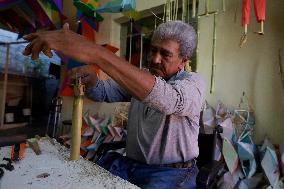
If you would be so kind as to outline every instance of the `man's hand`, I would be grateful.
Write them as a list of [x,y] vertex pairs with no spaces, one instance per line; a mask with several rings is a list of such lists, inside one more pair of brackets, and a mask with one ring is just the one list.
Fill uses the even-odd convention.
[[63,29],[57,30],[52,31],[40,32],[29,34],[23,37],[26,40],[30,42],[26,47],[24,51],[23,50],[23,55],[31,55],[33,60],[38,59],[39,55],[41,51],[48,57],[52,57],[52,53],[51,50],[55,50],[61,53],[66,56],[73,58],[83,63],[87,62],[89,61],[88,56],[88,50],[87,52],[88,46],[93,46],[93,43],[85,39],[84,37],[69,30],[69,26],[68,23],[64,23]]
[[80,77],[81,79],[82,84],[86,86],[86,88],[96,87],[97,80],[98,78],[94,68],[90,65],[85,65],[87,66],[82,66],[72,69],[72,74],[71,78],[74,79]]

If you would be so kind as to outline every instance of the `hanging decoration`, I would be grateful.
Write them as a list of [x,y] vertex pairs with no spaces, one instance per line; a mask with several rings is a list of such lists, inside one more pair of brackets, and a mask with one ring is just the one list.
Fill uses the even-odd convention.
[[[266,0],[254,0],[254,10],[257,22],[260,23],[260,30],[255,32],[256,33],[260,35],[264,35],[264,28],[265,14],[266,4]],[[250,16],[250,0],[243,0],[242,3],[242,25],[244,28],[244,32],[240,40],[240,42],[239,46],[241,47],[246,43],[247,39],[247,33]]]
[[3,9],[1,10],[7,9],[21,2],[23,0],[1,0],[0,3],[0,10]]
[[74,0],[73,3],[74,5],[77,9],[79,11],[83,14],[88,17],[92,17],[96,19],[99,22],[103,21],[104,19],[101,15],[95,12],[96,8],[100,7],[99,6],[99,4],[97,0],[86,0],[82,1],[78,0]]
[[0,3],[0,15],[1,13],[0,23],[7,29],[11,31],[19,33],[19,39],[23,35],[29,33],[34,32],[39,29],[55,29],[61,28],[63,22],[66,18],[62,13],[62,0],[24,0],[26,1],[20,0],[2,0]]

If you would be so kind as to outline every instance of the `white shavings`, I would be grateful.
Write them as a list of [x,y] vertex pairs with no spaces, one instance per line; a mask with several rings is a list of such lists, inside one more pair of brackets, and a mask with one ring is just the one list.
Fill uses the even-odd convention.
[[[67,189],[100,189],[104,188],[111,189],[127,189],[138,188],[138,187],[120,178],[115,176],[91,162],[84,159],[82,157],[76,161],[69,161],[70,150],[56,142],[54,146],[46,139],[41,139],[39,144],[42,154],[37,156],[30,148],[26,148],[24,157],[19,163],[13,163],[15,170],[11,171],[5,171],[4,175],[0,181],[0,189],[50,189],[54,188]],[[0,163],[7,163],[2,161],[3,157],[10,157],[10,147],[0,148]],[[46,177],[39,177],[39,175],[44,175],[49,175]]]

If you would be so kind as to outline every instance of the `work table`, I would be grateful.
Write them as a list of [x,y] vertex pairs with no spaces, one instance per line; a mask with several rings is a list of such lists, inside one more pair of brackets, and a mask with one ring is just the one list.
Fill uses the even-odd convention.
[[[114,189],[134,189],[138,187],[120,178],[113,175],[107,171],[93,163],[82,158],[76,161],[69,161],[70,150],[56,142],[53,144],[47,138],[43,138],[38,142],[42,153],[40,155],[36,155],[34,151],[30,148],[26,148],[24,158],[18,162],[12,164],[15,166],[13,171],[4,170],[4,175],[0,180],[0,189],[50,189],[54,188],[65,189],[101,189],[105,188]],[[2,161],[3,157],[10,157],[11,147],[0,147],[0,164],[7,162]]]

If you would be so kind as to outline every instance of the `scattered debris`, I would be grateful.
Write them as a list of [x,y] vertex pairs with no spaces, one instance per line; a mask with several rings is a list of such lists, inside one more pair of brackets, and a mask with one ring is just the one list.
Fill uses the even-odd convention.
[[48,173],[43,173],[39,175],[37,175],[37,178],[45,178],[51,175]]
[[26,141],[28,142],[30,148],[34,151],[36,155],[40,155],[41,153],[40,147],[39,146],[37,140],[30,140]]

